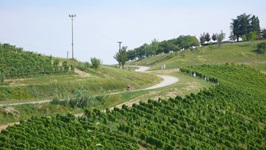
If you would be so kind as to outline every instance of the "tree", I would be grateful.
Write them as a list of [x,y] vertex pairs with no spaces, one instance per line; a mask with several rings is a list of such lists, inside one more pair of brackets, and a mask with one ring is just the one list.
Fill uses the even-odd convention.
[[260,33],[260,26],[258,17],[254,16],[254,14],[251,18],[251,14],[247,15],[245,13],[238,16],[237,17],[237,18],[232,20],[231,26],[230,26],[232,30],[234,37],[235,35],[238,42],[240,37],[243,37],[243,35],[245,35],[247,39],[245,40],[249,40],[249,36],[248,36],[250,32],[254,32],[258,34]]
[[184,48],[187,49],[193,46],[199,46],[199,44],[200,44],[198,40],[195,36],[185,35],[187,36],[182,35],[178,37],[179,38],[174,39],[176,46],[177,44],[180,48]]
[[114,59],[116,59],[117,60],[119,64],[119,68],[124,68],[125,63],[128,59],[128,55],[126,50],[127,48],[128,47],[124,46],[115,54]]
[[204,33],[200,35],[200,44],[203,46],[206,40],[205,36],[206,38],[205,33]]
[[225,33],[224,34],[222,30],[221,33],[217,34],[217,38],[218,46],[220,47],[222,43],[222,42],[224,39],[226,34]]
[[153,39],[150,45],[151,49],[151,54],[154,55],[155,55],[157,50],[158,50],[159,45],[159,41],[157,39]]
[[211,39],[210,40],[210,35],[211,34],[207,33],[206,32],[205,39],[208,43]]
[[261,33],[260,32],[260,23],[259,18],[253,15],[250,20],[249,31],[250,32],[255,32],[257,34]]
[[212,36],[212,40],[215,42],[217,39],[217,34],[213,34]]

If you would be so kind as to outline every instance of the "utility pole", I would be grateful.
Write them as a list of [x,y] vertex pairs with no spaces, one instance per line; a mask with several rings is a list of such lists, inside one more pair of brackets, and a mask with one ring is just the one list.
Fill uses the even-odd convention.
[[76,17],[75,13],[73,16],[73,14],[68,16],[70,17],[70,18],[72,22],[72,59],[74,59],[74,49],[73,36],[73,23],[74,17]]
[[[117,43],[119,43],[119,52],[120,54],[121,46],[122,41],[118,41]],[[122,64],[119,60],[119,68],[121,69],[122,68]]]
[[146,42],[144,47],[145,49],[145,59],[147,57],[146,54]]
[[117,43],[119,43],[119,51],[121,49],[121,45],[122,41],[118,41]]

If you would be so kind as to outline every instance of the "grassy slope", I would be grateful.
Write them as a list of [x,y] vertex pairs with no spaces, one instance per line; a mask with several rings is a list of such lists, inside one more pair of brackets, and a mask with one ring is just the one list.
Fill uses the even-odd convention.
[[[155,70],[159,69],[162,64],[166,64],[168,69],[197,64],[212,64],[235,63],[241,63],[248,64],[262,71],[266,71],[266,61],[265,63],[266,54],[257,54],[253,52],[256,48],[256,43],[261,41],[257,41],[255,42],[249,42],[229,44],[224,44],[221,48],[217,48],[215,45],[211,47],[209,46],[201,48],[195,51],[191,51],[179,52],[174,55],[159,55],[147,58],[146,60],[131,62],[128,64],[147,65],[152,65],[152,69]],[[49,97],[52,97],[50,98],[63,96],[68,97],[69,95],[60,92],[55,93],[53,87],[57,82],[64,83],[61,87],[65,87],[64,85],[73,82],[77,83],[72,85],[80,86],[80,84],[91,85],[96,85],[93,90],[97,92],[97,88],[104,88],[105,92],[111,89],[111,91],[124,90],[125,85],[129,83],[136,89],[146,87],[159,80],[153,81],[154,77],[152,77],[149,81],[145,83],[141,80],[145,79],[144,74],[137,74],[135,79],[139,81],[132,83],[132,76],[135,76],[134,72],[116,69],[108,67],[104,67],[97,71],[93,70],[89,70],[89,72],[92,77],[86,78],[80,78],[78,75],[41,77],[35,79],[31,79],[20,81],[16,81],[21,84],[48,83],[53,83],[49,88],[52,93],[56,94]],[[176,94],[183,96],[192,92],[197,93],[201,88],[213,86],[211,84],[202,80],[193,78],[175,70],[171,71],[159,70],[153,72],[161,74],[165,74],[175,76],[181,80],[178,83],[171,86],[148,91],[128,92],[121,94],[112,95],[105,104],[105,106],[96,106],[99,108],[111,107],[129,100],[138,100],[145,101],[149,99],[153,99],[174,97]],[[21,114],[26,114],[21,118],[28,118],[32,114],[41,113],[46,112],[43,114],[56,113],[61,113],[74,112],[72,113],[82,112],[82,109],[78,109],[74,110],[69,108],[65,108],[60,106],[53,106],[49,103],[44,105],[28,106],[21,107],[21,106],[13,107],[21,112]],[[2,110],[0,122],[3,123],[15,121],[21,119],[10,115],[9,116],[5,114],[4,110]],[[124,79],[122,82],[120,74],[123,74]],[[121,84],[112,85],[119,81]],[[113,88],[117,86],[120,88],[115,89]],[[103,87],[105,84],[107,87]],[[43,99],[43,96],[39,97]],[[24,107],[30,107],[26,109]]]
[[76,74],[59,75],[55,75],[49,76],[43,75],[33,78],[28,78],[16,80],[17,79],[9,80],[11,86],[2,86],[1,88],[4,92],[0,95],[1,103],[20,102],[22,101],[35,100],[51,99],[55,97],[61,98],[65,98],[70,97],[75,89],[84,88],[94,95],[99,94],[103,91],[107,92],[112,92],[123,91],[129,83],[130,85],[136,89],[147,87],[155,83],[159,83],[160,79],[154,75],[149,75],[142,73],[137,73],[132,71],[122,70],[110,67],[104,66],[97,70],[90,69],[90,77],[83,77]]
[[[184,98],[178,97],[165,100],[143,102],[130,108],[126,107],[105,113],[101,113],[99,110],[87,111],[85,116],[77,118],[71,115],[54,117],[50,116],[44,117],[34,117],[29,121],[25,122],[20,125],[13,126],[2,132],[1,137],[5,142],[0,142],[6,147],[15,149],[18,147],[29,147],[37,149],[44,147],[48,149],[62,148],[66,145],[71,148],[92,149],[96,141],[102,145],[103,149],[133,149],[138,149],[138,145],[145,149],[240,149],[265,149],[265,136],[266,131],[265,126],[265,115],[266,111],[265,102],[265,92],[257,92],[257,89],[265,90],[266,86],[266,75],[262,74],[250,67],[243,65],[227,64],[225,65],[198,65],[186,68],[192,71],[196,71],[208,76],[217,76],[220,82],[212,88],[202,90],[197,94],[192,94],[188,95]],[[50,137],[54,138],[51,143]],[[244,81],[253,81],[251,82],[242,82]],[[116,135],[111,137],[109,135]],[[59,135],[59,137],[54,136]],[[119,141],[118,143],[113,143]]]
[[175,68],[179,68],[183,66],[191,65],[208,64],[220,64],[229,63],[246,64],[251,66],[258,70],[265,72],[266,70],[266,53],[262,54],[259,54],[255,52],[257,44],[263,41],[253,41],[251,42],[245,42],[237,43],[229,44],[231,43],[224,44],[219,48],[215,45],[202,47],[197,50],[192,51],[188,50],[181,52],[176,53],[172,56],[168,54],[162,54],[157,56],[153,56],[145,60],[131,62],[131,64],[139,65],[142,64],[152,65],[152,69],[155,70],[159,69],[161,65],[166,64],[167,69]]

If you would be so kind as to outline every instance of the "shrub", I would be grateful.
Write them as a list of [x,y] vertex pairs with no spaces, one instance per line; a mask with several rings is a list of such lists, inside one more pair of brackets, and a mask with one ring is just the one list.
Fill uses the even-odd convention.
[[92,68],[97,69],[101,66],[102,63],[101,60],[94,57],[95,58],[91,58],[91,60]]
[[259,43],[257,46],[257,50],[261,51],[266,52],[266,42],[261,42],[263,43]]

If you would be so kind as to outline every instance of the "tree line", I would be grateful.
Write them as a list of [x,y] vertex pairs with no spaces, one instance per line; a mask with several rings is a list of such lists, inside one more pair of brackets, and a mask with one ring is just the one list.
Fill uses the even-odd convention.
[[[211,35],[207,32],[200,35],[199,40],[194,36],[187,35],[187,36],[182,35],[176,38],[159,42],[157,39],[152,40],[150,44],[145,43],[139,47],[135,48],[131,50],[127,50],[127,47],[123,47],[116,53],[114,57],[118,62],[120,68],[123,68],[125,62],[129,60],[133,60],[142,59],[150,56],[159,54],[164,53],[175,52],[177,51],[195,47],[196,46],[208,44],[214,44],[211,42],[217,43],[220,48],[223,41],[226,37],[226,34],[222,31],[219,33],[214,33]],[[244,14],[239,15],[236,19],[232,19],[232,23],[230,24],[231,32],[229,37],[231,41],[235,41],[236,39],[238,42],[240,38],[245,41],[248,40],[255,40],[258,38],[266,38],[266,28],[262,32],[260,29],[260,22],[258,17],[254,15],[250,15]]]
[[139,47],[135,48],[131,50],[127,50],[127,48],[128,47],[124,46],[114,55],[114,59],[116,59],[119,64],[119,68],[123,68],[123,65],[124,67],[126,61],[131,60],[141,59],[155,55],[163,53],[167,53],[174,52],[178,51],[182,49],[191,49],[199,46],[199,42],[197,38],[194,36],[186,35],[181,35],[181,36],[169,40],[165,40],[160,42],[156,39],[153,39],[150,44],[145,43]]
[[129,60],[133,60],[137,58],[143,58],[163,53],[175,52],[180,50],[183,49],[188,49],[190,48],[199,46],[199,42],[197,38],[194,36],[186,35],[181,35],[181,36],[169,40],[165,40],[160,42],[159,41],[155,39],[150,42],[152,43],[148,44],[146,43],[139,47],[132,50],[127,51],[128,57]]

